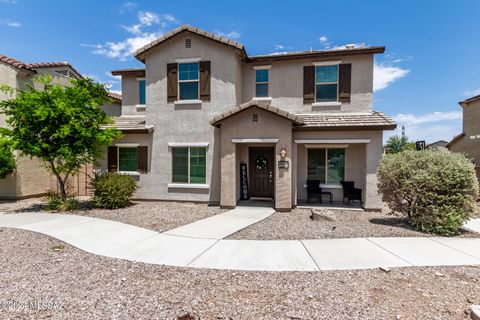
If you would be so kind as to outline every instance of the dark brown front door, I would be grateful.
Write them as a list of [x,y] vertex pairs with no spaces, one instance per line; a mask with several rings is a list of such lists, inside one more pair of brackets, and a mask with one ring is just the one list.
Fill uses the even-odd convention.
[[252,183],[251,190],[251,197],[266,197],[273,198],[274,194],[274,147],[270,148],[249,148],[250,175]]

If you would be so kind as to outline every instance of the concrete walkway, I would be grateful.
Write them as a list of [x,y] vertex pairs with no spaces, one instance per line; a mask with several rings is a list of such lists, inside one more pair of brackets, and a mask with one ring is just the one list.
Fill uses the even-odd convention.
[[[439,237],[419,238],[361,238],[349,239],[289,240],[221,240],[221,235],[232,233],[233,227],[222,225],[230,221],[240,228],[268,215],[267,211],[253,211],[249,214],[240,209],[227,212],[223,214],[190,224],[164,233],[160,233],[145,229],[112,221],[80,216],[43,213],[0,214],[0,226],[34,231],[54,237],[88,252],[105,256],[149,263],[176,266],[219,269],[270,271],[291,271],[348,270],[384,267],[461,265],[480,265],[480,238],[443,238]],[[218,230],[208,224],[219,222]]]

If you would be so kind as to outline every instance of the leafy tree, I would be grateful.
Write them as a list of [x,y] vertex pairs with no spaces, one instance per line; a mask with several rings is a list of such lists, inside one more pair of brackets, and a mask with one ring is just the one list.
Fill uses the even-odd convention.
[[386,152],[390,154],[393,154],[401,152],[407,150],[415,150],[415,144],[414,142],[410,142],[406,136],[401,137],[397,135],[396,135],[389,137],[385,146]]
[[383,199],[393,211],[407,216],[411,225],[421,230],[446,235],[454,235],[467,219],[473,216],[477,209],[476,201],[479,191],[474,164],[462,154],[429,149],[420,151],[406,151],[395,154],[386,155],[378,168],[379,190]]
[[26,90],[18,90],[15,98],[0,102],[0,108],[7,116],[7,123],[11,129],[4,130],[11,140],[13,149],[18,150],[24,155],[41,158],[57,179],[60,189],[62,199],[66,199],[67,195],[65,185],[69,176],[74,175],[83,165],[94,162],[98,158],[102,156],[106,146],[110,145],[112,140],[120,136],[120,132],[114,128],[102,129],[103,124],[111,123],[109,117],[98,107],[108,101],[108,93],[103,85],[94,82],[90,79],[72,80],[70,86],[52,85],[50,76],[41,76],[34,79],[34,85],[27,85]]
[[14,155],[11,147],[11,143],[7,138],[0,136],[0,179],[2,179],[6,178],[9,174],[13,173],[16,166],[16,163]]

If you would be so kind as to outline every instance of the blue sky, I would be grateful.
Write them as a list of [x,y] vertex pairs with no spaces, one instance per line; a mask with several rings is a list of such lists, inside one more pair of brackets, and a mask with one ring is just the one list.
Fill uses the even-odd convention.
[[54,61],[68,61],[84,74],[111,85],[113,90],[120,90],[119,81],[108,73],[114,69],[142,66],[129,54],[135,49],[181,24],[189,24],[231,37],[244,44],[250,55],[287,51],[329,48],[350,43],[386,46],[386,54],[376,56],[374,109],[386,112],[398,121],[400,127],[405,124],[407,135],[414,139],[425,139],[430,142],[440,139],[450,140],[453,135],[461,132],[461,109],[456,102],[480,93],[480,1],[473,0],[417,1],[245,1],[232,3],[226,1],[61,1],[0,0],[0,53],[27,62]]

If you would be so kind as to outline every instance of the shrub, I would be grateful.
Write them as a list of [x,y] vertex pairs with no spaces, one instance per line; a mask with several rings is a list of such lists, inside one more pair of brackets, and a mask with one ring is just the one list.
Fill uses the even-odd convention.
[[47,195],[46,200],[46,205],[45,209],[48,211],[73,211],[78,208],[78,202],[75,198],[74,196],[68,196],[67,198],[63,199],[57,194],[52,192]]
[[104,175],[100,175],[96,174],[93,179],[94,197],[95,206],[101,208],[113,209],[125,207],[129,205],[134,193],[137,188],[137,184],[132,177],[126,175],[122,175],[114,173],[108,173]]
[[421,151],[405,151],[400,153],[385,156],[378,169],[379,189],[383,199],[393,211],[406,215],[411,225],[423,231],[446,235],[454,235],[467,219],[471,217],[476,211],[476,200],[478,196],[478,184],[473,163],[462,154],[433,150],[425,150]]
[[15,168],[16,168],[16,163],[14,155],[9,140],[1,136],[0,137],[0,179],[2,179],[6,178],[9,174],[13,173]]

